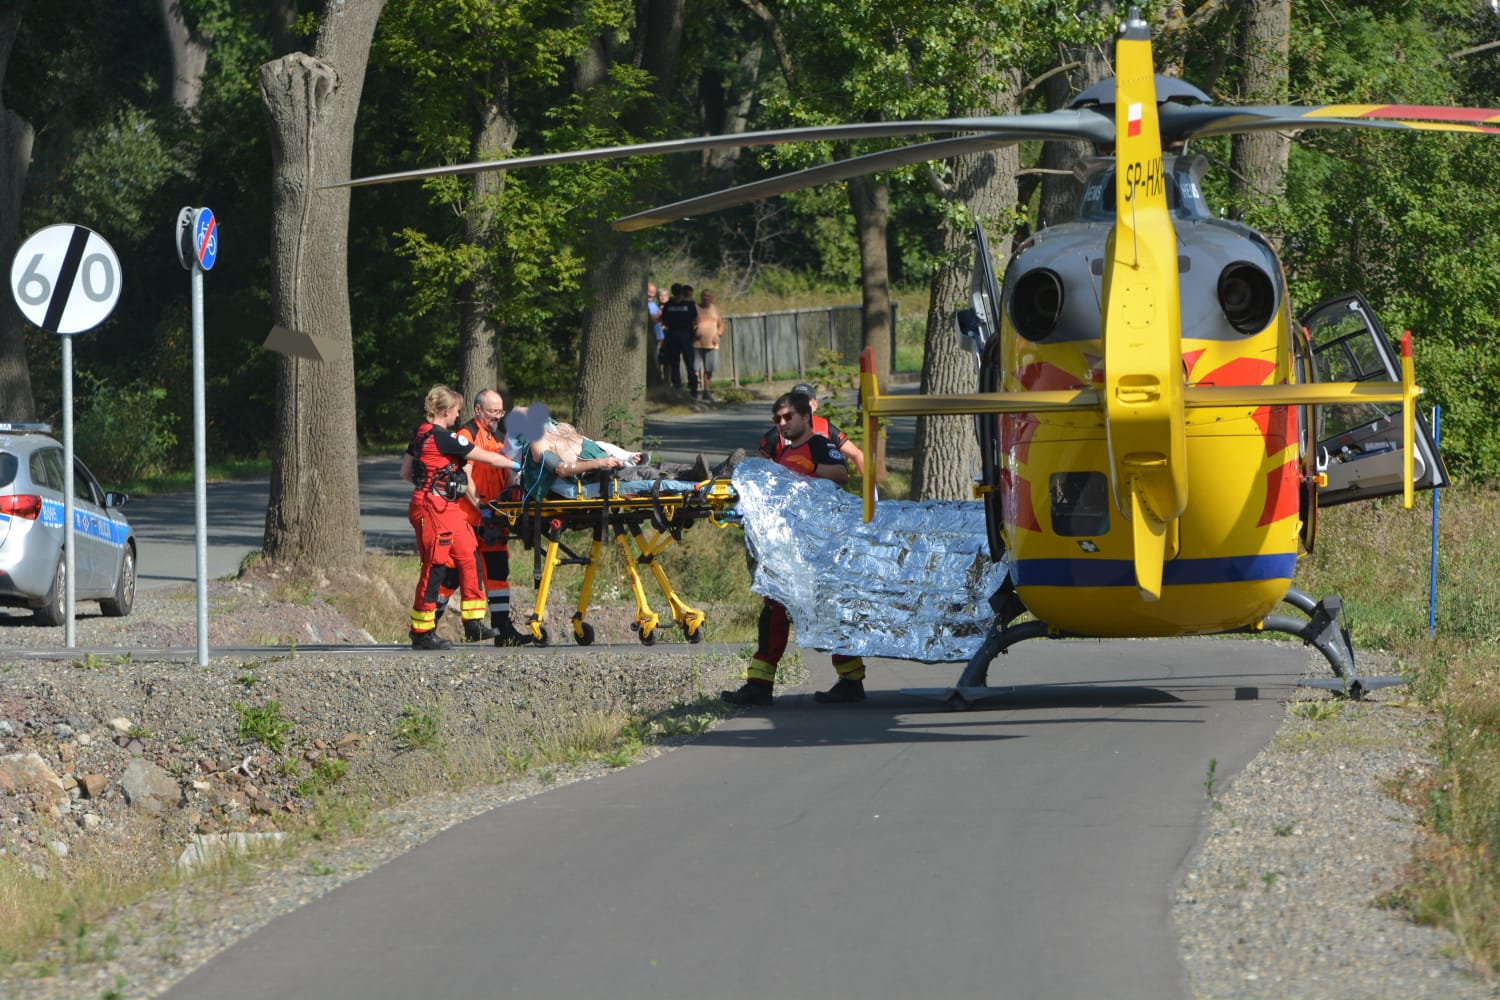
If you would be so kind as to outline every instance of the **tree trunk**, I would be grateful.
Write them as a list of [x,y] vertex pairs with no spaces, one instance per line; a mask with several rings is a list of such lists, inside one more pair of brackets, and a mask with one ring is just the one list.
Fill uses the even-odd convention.
[[[501,328],[495,319],[499,306],[497,289],[488,265],[484,265],[460,290],[459,341],[461,381],[461,392],[470,404],[481,390],[494,388],[505,383]],[[476,161],[507,154],[513,149],[519,129],[509,110],[509,81],[504,70],[497,70],[493,82],[492,97],[477,114],[470,159]],[[494,219],[504,192],[505,171],[485,171],[473,175],[471,196],[465,216],[466,242],[474,246],[490,247]]]
[[637,447],[644,430],[645,350],[648,334],[645,304],[646,260],[622,234],[612,233],[613,240],[602,236],[596,244],[607,251],[595,261],[587,276],[590,307],[586,315],[575,392],[574,424],[588,436],[609,439],[632,450]]
[[186,110],[196,109],[200,101],[202,80],[212,42],[210,38],[187,25],[182,0],[159,0],[172,60],[173,72],[172,96],[175,104]]
[[[921,391],[934,394],[971,393],[978,389],[973,356],[957,339],[955,315],[958,307],[967,306],[970,286],[972,251],[968,232],[947,222],[943,233],[945,265],[932,278]],[[913,499],[972,499],[972,483],[981,464],[973,416],[930,416],[917,418],[912,486]],[[974,218],[989,225],[1015,204],[1017,193],[1015,175],[1020,165],[1016,145],[955,159],[953,197],[963,200]],[[1015,114],[1018,78],[1007,73],[1010,85],[974,114]],[[1002,229],[986,229],[999,272],[1011,249],[1009,223]]]
[[[359,518],[354,370],[347,270],[349,190],[320,187],[350,176],[354,127],[373,33],[385,0],[349,4],[328,0],[323,12],[314,56],[295,52],[261,66],[258,79],[273,142],[272,309],[274,323],[315,338],[325,360],[283,356],[277,364],[275,438],[263,553],[272,561],[326,570],[357,565],[364,553]],[[413,424],[419,419],[420,402],[413,400]]]
[[[652,361],[653,340],[648,329],[648,315],[645,304],[647,261],[630,234],[614,232],[601,218],[591,244],[597,249],[587,279],[589,306],[585,314],[580,345],[580,366],[575,388],[574,423],[588,435],[615,434],[622,446],[636,443],[644,430],[646,372]],[[637,9],[635,64],[652,73],[657,101],[665,100],[672,87],[682,26],[684,0],[642,0]],[[576,89],[582,94],[601,81],[609,66],[603,43],[580,58]],[[627,115],[627,126],[633,134],[643,135],[656,120],[653,101]],[[642,201],[649,204],[650,192],[640,192]]]
[[[0,104],[0,261],[12,262],[20,241],[20,214],[32,152],[34,130],[30,123]],[[7,291],[0,300],[0,419],[27,421],[35,419],[35,402],[31,387],[25,340],[25,322],[12,297]],[[23,5],[18,3],[0,12],[0,84],[4,81],[10,54],[22,17]]]
[[[1244,68],[1242,99],[1249,103],[1283,103],[1286,99],[1289,85],[1288,64],[1290,17],[1288,0],[1250,0],[1246,3],[1241,28],[1241,60]],[[1279,200],[1284,192],[1289,153],[1290,139],[1280,132],[1253,132],[1233,135],[1231,151],[1231,174],[1236,202],[1242,207]],[[1267,237],[1280,249],[1280,234],[1266,233]]]
[[[1046,171],[1041,182],[1042,192],[1038,215],[1040,226],[1064,224],[1074,218],[1081,187],[1070,173],[1083,157],[1092,154],[1092,145],[1081,142],[1047,142],[1042,145],[1040,165]],[[1106,46],[1101,44],[1068,47],[1061,57],[1065,63],[1077,63],[1079,68],[1052,76],[1044,83],[1048,110],[1062,109],[1078,93],[1111,75],[1112,71]],[[1115,7],[1111,0],[1098,0],[1094,5],[1102,19],[1109,20]]]

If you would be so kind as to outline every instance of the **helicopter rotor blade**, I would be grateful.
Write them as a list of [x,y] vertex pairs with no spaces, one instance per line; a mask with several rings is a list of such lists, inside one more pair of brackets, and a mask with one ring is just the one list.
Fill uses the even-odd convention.
[[1163,141],[1170,143],[1201,136],[1272,130],[1298,130],[1316,128],[1372,128],[1402,130],[1410,129],[1478,133],[1500,133],[1500,110],[1495,109],[1408,105],[1333,105],[1311,106],[1281,105],[1249,106],[1187,105],[1167,103],[1161,106],[1160,113]]
[[827,183],[844,180],[898,167],[986,150],[1037,137],[1012,134],[991,134],[950,138],[845,159],[790,173],[770,177],[625,216],[614,221],[613,228],[620,231],[636,231]]
[[1113,139],[1113,123],[1107,118],[1088,110],[1067,110],[1040,114],[958,118],[923,121],[875,122],[811,126],[711,136],[704,136],[448,165],[357,178],[325,186],[329,188],[361,187],[403,181],[532,167],[707,150],[821,141],[850,141],[909,137],[928,134],[957,132],[1018,133],[1020,138],[1059,138],[1103,142]]

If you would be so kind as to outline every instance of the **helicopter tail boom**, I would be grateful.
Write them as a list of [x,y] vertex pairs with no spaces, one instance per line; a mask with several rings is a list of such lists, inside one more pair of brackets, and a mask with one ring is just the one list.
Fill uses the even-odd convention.
[[1168,207],[1149,30],[1144,20],[1132,19],[1124,25],[1116,49],[1116,220],[1109,237],[1103,276],[1103,335],[1105,359],[1105,427],[1116,507],[1130,516],[1135,545],[1135,581],[1146,601],[1160,598],[1163,567],[1176,534],[1173,528],[1187,504],[1186,452],[1181,371],[1181,331],[1176,237]]

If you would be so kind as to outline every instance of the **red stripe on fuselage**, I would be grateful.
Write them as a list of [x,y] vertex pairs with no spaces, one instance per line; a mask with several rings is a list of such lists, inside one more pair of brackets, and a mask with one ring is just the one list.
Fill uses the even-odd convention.
[[1040,531],[1041,527],[1034,510],[1031,497],[1031,488],[1028,480],[1024,477],[1016,476],[1008,470],[1000,470],[1000,485],[1003,499],[1002,508],[1005,522],[1019,529]]
[[1297,419],[1296,410],[1292,407],[1281,406],[1275,407],[1266,406],[1257,409],[1251,416],[1260,428],[1265,441],[1266,455],[1270,456],[1292,444],[1297,434]]
[[1300,506],[1299,501],[1300,470],[1297,461],[1290,461],[1267,473],[1265,504],[1256,526],[1263,527],[1299,513]]
[[1024,464],[1029,462],[1029,447],[1032,439],[1039,427],[1039,423],[1034,417],[1024,414],[1005,414],[1000,416],[1000,435],[999,444],[1001,454],[1010,456],[1014,461]]
[[1266,380],[1275,370],[1275,363],[1257,358],[1241,357],[1230,361],[1216,368],[1201,378],[1193,380],[1199,384],[1225,386],[1256,386],[1265,384]]
[[1079,380],[1076,375],[1056,365],[1046,362],[1036,362],[1023,366],[1015,371],[1014,376],[1025,390],[1063,390],[1079,386]]

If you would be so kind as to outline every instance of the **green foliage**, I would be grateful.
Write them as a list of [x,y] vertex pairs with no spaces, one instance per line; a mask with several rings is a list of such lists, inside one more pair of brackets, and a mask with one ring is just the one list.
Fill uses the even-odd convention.
[[402,711],[400,715],[392,726],[391,735],[397,747],[403,750],[422,749],[431,750],[441,746],[441,712],[434,708],[421,709],[408,705]]
[[142,378],[123,386],[85,371],[78,371],[76,377],[81,386],[80,398],[82,405],[76,414],[74,431],[79,453],[96,477],[107,484],[160,477],[169,467],[177,441],[174,431],[176,417],[164,409],[166,390]]
[[[157,122],[142,109],[126,104],[108,118],[77,136],[77,153],[65,169],[65,182],[51,208],[60,217],[107,233],[110,240],[139,240],[145,233],[159,231],[160,220],[148,217],[155,189],[174,177],[178,165],[162,136]],[[130,178],[130,184],[121,183],[121,178]]]
[[[1418,378],[1427,390],[1423,403],[1443,405],[1444,451],[1453,470],[1482,480],[1500,475],[1500,447],[1493,432],[1496,364],[1487,343],[1500,321],[1500,204],[1492,197],[1491,157],[1476,154],[1477,136],[1365,130],[1309,130],[1294,149],[1285,203],[1252,219],[1286,235],[1284,261],[1300,309],[1335,294],[1358,291],[1368,299],[1392,337],[1409,328],[1416,334]],[[1474,28],[1455,16],[1464,5],[1376,4],[1330,11],[1306,5],[1293,9],[1299,23],[1292,36],[1293,95],[1301,101],[1494,104],[1494,91],[1466,92],[1460,62],[1446,58]]]
[[324,757],[314,763],[309,774],[294,786],[294,793],[303,798],[316,798],[325,794],[346,775],[348,768],[347,761],[337,757]]
[[238,735],[241,740],[255,739],[274,753],[281,753],[285,745],[285,737],[294,730],[295,726],[284,714],[278,700],[269,700],[260,706],[250,706],[238,703],[231,705],[239,713]]

